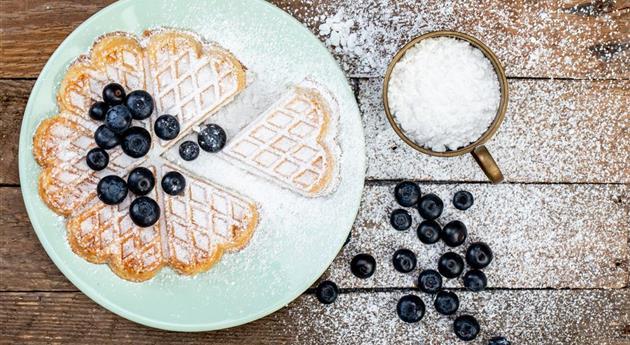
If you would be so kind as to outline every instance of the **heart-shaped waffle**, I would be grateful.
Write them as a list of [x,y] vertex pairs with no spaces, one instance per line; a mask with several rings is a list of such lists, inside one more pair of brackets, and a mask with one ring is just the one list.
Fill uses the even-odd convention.
[[338,182],[338,146],[336,142],[337,104],[333,97],[320,85],[307,79],[294,87],[230,141],[222,152],[233,160],[241,162],[247,169],[308,197],[314,197],[329,194],[334,190]]
[[98,39],[88,54],[80,56],[68,69],[60,85],[57,97],[59,114],[41,123],[34,136],[33,151],[36,160],[42,167],[39,186],[41,198],[51,209],[67,218],[68,240],[74,252],[93,263],[108,263],[114,272],[125,279],[139,281],[151,278],[164,266],[171,266],[181,273],[192,274],[205,271],[220,258],[224,251],[239,249],[246,245],[258,223],[258,209],[255,203],[226,188],[202,179],[190,172],[186,173],[187,186],[184,193],[175,197],[165,193],[157,186],[150,195],[159,204],[162,214],[156,225],[145,228],[136,226],[128,215],[131,193],[121,204],[112,206],[102,203],[96,196],[96,185],[102,177],[113,174],[125,178],[134,167],[145,166],[153,170],[158,181],[166,171],[183,169],[165,161],[161,155],[169,144],[154,139],[150,154],[140,159],[133,159],[125,155],[119,147],[109,150],[110,162],[106,170],[95,172],[86,165],[85,156],[90,149],[96,147],[92,133],[101,124],[88,116],[89,106],[100,99],[103,87],[112,82],[120,83],[127,91],[139,89],[149,90],[154,96],[157,108],[152,117],[141,124],[152,132],[150,124],[159,115],[169,112],[179,119],[183,136],[196,124],[206,119],[245,88],[245,68],[231,53],[214,44],[206,44],[193,34],[172,30],[153,30],[145,33],[141,39],[127,33],[110,33]]

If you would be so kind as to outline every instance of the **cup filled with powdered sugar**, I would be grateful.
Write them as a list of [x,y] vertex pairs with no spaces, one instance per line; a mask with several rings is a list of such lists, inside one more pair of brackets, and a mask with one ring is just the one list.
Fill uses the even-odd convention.
[[387,117],[395,132],[410,146],[420,152],[434,156],[450,157],[471,153],[486,175],[492,182],[497,183],[503,181],[503,176],[497,164],[484,145],[495,133],[504,119],[508,101],[508,88],[503,66],[491,50],[477,39],[462,33],[450,31],[437,31],[418,36],[401,48],[391,62],[385,76],[383,91],[384,106]]

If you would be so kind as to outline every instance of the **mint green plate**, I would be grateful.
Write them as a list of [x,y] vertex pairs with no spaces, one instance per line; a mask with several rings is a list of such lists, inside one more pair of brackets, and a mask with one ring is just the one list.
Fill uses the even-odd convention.
[[[79,26],[59,47],[43,69],[34,87],[27,105],[21,130],[19,153],[20,180],[24,199],[32,225],[49,256],[68,279],[84,293],[99,304],[117,314],[136,322],[161,329],[184,331],[214,330],[244,324],[269,314],[288,304],[314,283],[336,256],[348,234],[359,207],[365,170],[364,139],[359,111],[346,79],[335,61],[318,39],[293,18],[274,6],[260,0],[188,0],[128,0],[117,2],[99,12]],[[336,97],[340,105],[339,141],[342,151],[340,166],[341,181],[335,193],[325,198],[309,199],[293,195],[260,200],[262,221],[248,247],[239,252],[225,255],[219,263],[209,271],[192,277],[180,276],[167,267],[154,278],[144,283],[132,283],[118,277],[105,265],[91,264],[74,254],[67,243],[64,220],[48,209],[38,196],[37,181],[40,169],[32,157],[32,137],[40,120],[56,114],[55,93],[67,66],[77,56],[87,51],[94,39],[104,33],[120,30],[139,34],[147,28],[166,26],[192,30],[209,40],[216,41],[233,52],[242,60],[254,77],[253,86],[261,92],[261,97],[250,103],[253,110],[261,109],[273,102],[273,94],[280,94],[289,85],[309,76],[328,87]],[[247,196],[248,186],[244,185],[238,190]]]

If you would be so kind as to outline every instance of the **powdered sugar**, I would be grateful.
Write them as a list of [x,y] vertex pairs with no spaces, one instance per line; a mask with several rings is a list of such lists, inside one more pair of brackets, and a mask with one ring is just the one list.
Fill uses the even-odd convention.
[[453,38],[441,37],[422,40],[409,49],[393,69],[389,83],[388,94],[390,109],[406,135],[420,145],[438,152],[458,149],[475,141],[485,132],[496,115],[500,97],[500,90],[498,80],[492,65],[482,52],[465,41]]

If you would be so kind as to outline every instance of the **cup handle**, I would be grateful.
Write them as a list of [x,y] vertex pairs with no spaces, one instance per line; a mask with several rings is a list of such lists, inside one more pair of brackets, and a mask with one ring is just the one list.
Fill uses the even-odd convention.
[[480,145],[474,149],[471,153],[476,161],[479,165],[485,174],[489,179],[493,183],[499,183],[503,181],[504,177],[499,167],[487,149],[484,145]]

